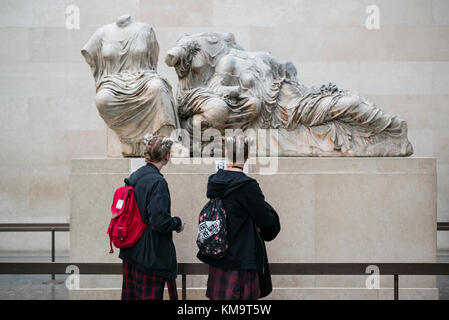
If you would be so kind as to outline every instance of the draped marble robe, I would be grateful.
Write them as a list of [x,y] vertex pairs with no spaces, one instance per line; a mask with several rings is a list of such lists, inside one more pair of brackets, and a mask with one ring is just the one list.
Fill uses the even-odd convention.
[[408,156],[413,154],[413,147],[407,136],[407,122],[394,115],[390,115],[357,93],[347,90],[342,90],[331,84],[318,88],[308,87],[298,82],[296,68],[291,62],[280,59],[265,52],[247,52],[240,47],[231,33],[205,32],[181,37],[175,46],[168,51],[165,62],[176,69],[179,80],[177,98],[181,121],[181,125],[189,131],[199,123],[205,128],[212,127],[221,131],[228,129],[278,129],[278,136],[273,139],[278,148],[278,156]]
[[[127,16],[128,25],[122,26],[118,22],[100,27],[92,36],[81,51],[87,62],[90,66],[95,80],[96,90],[95,100],[99,113],[109,127],[118,135],[121,142],[129,147],[122,153],[126,156],[141,156],[143,138],[147,133],[168,135],[174,128],[180,127],[170,84],[156,72],[159,52],[159,46],[153,28],[149,25],[131,20]],[[122,28],[125,32],[119,35],[120,30],[116,28]],[[124,35],[124,39],[117,39]]]

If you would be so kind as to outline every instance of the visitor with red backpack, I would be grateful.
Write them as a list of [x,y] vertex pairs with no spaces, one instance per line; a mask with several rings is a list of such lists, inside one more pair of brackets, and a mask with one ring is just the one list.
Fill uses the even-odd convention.
[[[146,143],[144,153],[146,164],[131,174],[125,181],[129,189],[117,190],[113,205],[113,218],[111,222],[109,233],[114,244],[118,244],[120,248],[119,256],[123,261],[123,275],[122,300],[134,300],[138,299],[159,300],[163,298],[165,282],[167,286],[170,300],[178,300],[177,289],[175,280],[177,276],[177,263],[175,247],[172,238],[172,231],[183,232],[185,222],[178,217],[172,217],[170,209],[171,201],[167,183],[160,171],[163,166],[167,164],[170,158],[170,151],[173,141],[167,137],[159,136],[151,136]],[[120,246],[120,238],[124,243],[129,233],[121,230],[126,227],[119,227],[113,222],[115,210],[120,214],[120,210],[132,200],[129,196],[124,195],[120,198],[122,191],[128,191],[134,194],[143,227],[133,220],[136,231],[133,236],[141,234],[134,246]]]
[[226,137],[225,148],[227,163],[227,167],[218,171],[209,177],[206,196],[210,199],[199,214],[197,243],[199,250],[197,257],[209,266],[206,296],[212,300],[254,300],[267,296],[272,290],[272,286],[265,241],[272,241],[280,231],[280,223],[278,214],[266,201],[257,181],[243,173],[243,167],[249,156],[249,142],[247,137],[242,136]]

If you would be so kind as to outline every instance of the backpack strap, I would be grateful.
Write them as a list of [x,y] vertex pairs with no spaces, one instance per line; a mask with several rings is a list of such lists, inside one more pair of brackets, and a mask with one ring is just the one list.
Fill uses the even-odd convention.
[[134,188],[138,181],[144,177],[152,173],[153,172],[149,172],[147,173],[142,175],[138,178],[137,179],[134,183],[135,184],[131,184],[130,180],[127,178],[124,179],[124,181],[125,185],[130,186],[132,186]]
[[[128,186],[130,186],[134,188],[138,181],[146,176],[150,175],[153,172],[150,172],[143,174],[138,178],[137,179],[134,183],[135,184],[131,184],[128,178],[126,178],[124,179],[124,183]],[[143,223],[147,224],[148,225],[149,225],[149,221],[144,221],[142,218]],[[145,213],[141,213],[141,215],[143,214]]]
[[108,231],[110,239],[110,249],[109,254],[110,254],[114,253],[112,243],[112,229],[113,228],[109,227]]

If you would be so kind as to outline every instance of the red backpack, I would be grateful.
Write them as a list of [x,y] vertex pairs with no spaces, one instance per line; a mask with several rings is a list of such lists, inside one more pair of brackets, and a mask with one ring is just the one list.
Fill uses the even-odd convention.
[[117,248],[127,248],[132,247],[137,243],[141,236],[147,225],[143,223],[137,204],[134,193],[134,189],[133,186],[126,185],[117,189],[115,192],[111,208],[112,216],[107,232],[110,238],[110,253],[113,253],[112,243]]

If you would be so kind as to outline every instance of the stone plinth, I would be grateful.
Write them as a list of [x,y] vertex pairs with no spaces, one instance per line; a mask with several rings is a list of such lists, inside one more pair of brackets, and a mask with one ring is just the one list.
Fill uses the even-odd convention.
[[[253,163],[248,166],[248,174],[257,179],[266,198],[280,214],[282,230],[278,237],[268,245],[269,262],[436,262],[436,170],[435,158],[280,158],[270,167],[278,169],[275,174],[261,174],[267,164]],[[144,164],[143,159],[73,159],[70,183],[71,201],[71,261],[100,262],[118,262],[117,253],[109,255],[109,241],[106,232],[110,217],[110,207],[114,191],[132,171]],[[162,172],[168,182],[172,199],[172,214],[183,217],[187,222],[185,232],[174,235],[178,262],[199,262],[195,257],[197,248],[195,244],[198,212],[207,200],[205,196],[208,176],[215,171],[215,162],[196,163],[191,159],[174,159]],[[365,289],[366,276],[273,276],[274,293],[268,298],[300,299],[307,298],[343,299],[347,298],[388,299],[392,294],[393,276],[381,276],[380,290]],[[438,292],[435,286],[435,277],[421,276],[402,276],[399,281],[404,293],[403,298],[417,298],[438,299]],[[81,287],[92,286],[104,288],[121,288],[121,276],[81,278]],[[205,276],[188,276],[189,296],[199,298],[204,297]],[[119,297],[119,291],[98,292],[98,297]],[[84,297],[82,290],[73,293],[73,298]],[[96,295],[90,289],[89,297]]]

